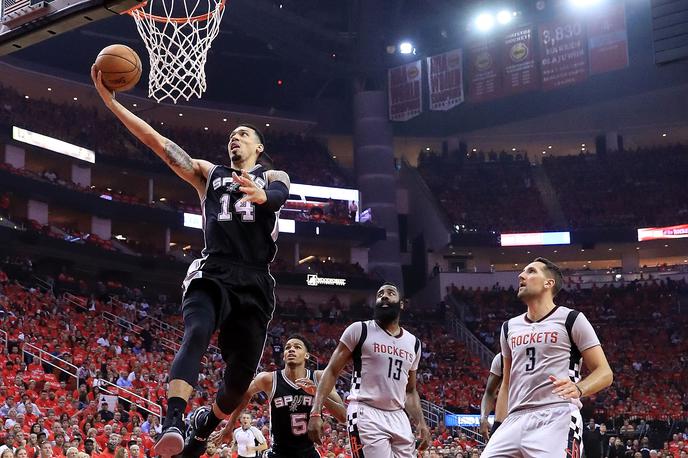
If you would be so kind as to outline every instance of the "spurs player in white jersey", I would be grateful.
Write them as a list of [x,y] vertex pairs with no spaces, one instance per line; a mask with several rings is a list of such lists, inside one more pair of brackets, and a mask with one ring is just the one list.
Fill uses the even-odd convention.
[[[491,438],[481,458],[580,458],[582,453],[582,421],[580,413],[580,398],[591,395],[607,387],[612,383],[613,375],[593,327],[582,313],[553,303],[553,298],[561,288],[563,281],[559,266],[544,258],[538,258],[525,268],[519,276],[518,296],[527,306],[527,312],[505,322],[502,327],[500,340],[503,359],[503,379],[497,402],[497,411],[506,406],[507,417]],[[586,378],[580,379],[581,360],[591,372]]]
[[335,385],[335,381],[349,360],[353,360],[353,371],[347,413],[348,430],[353,458],[411,458],[415,456],[415,439],[411,426],[412,421],[420,438],[419,450],[425,449],[430,441],[430,434],[424,420],[416,387],[416,374],[421,356],[421,342],[398,324],[403,304],[397,286],[387,283],[378,288],[375,307],[374,320],[353,323],[344,332],[325,370],[318,386],[308,425],[309,438],[320,445],[323,433],[321,414],[324,401]]

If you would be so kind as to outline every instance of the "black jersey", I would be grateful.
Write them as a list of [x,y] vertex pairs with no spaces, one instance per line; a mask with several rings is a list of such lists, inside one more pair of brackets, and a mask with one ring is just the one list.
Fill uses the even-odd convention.
[[[272,449],[277,455],[294,456],[303,456],[298,453],[314,449],[313,442],[308,438],[307,427],[313,402],[315,396],[308,393],[287,378],[283,370],[273,372],[273,391],[270,401],[270,416],[272,444]],[[307,371],[307,377],[316,382],[314,372]]]
[[[218,256],[232,258],[239,262],[251,265],[264,266],[273,261],[276,251],[276,241],[278,234],[278,213],[250,202],[238,203],[244,194],[239,191],[238,186],[232,179],[232,172],[241,173],[224,165],[215,165],[208,175],[206,195],[201,203],[203,214],[203,226],[205,246],[202,252],[203,257]],[[250,176],[261,189],[267,187],[269,179],[267,169],[261,165],[257,165],[248,172]]]

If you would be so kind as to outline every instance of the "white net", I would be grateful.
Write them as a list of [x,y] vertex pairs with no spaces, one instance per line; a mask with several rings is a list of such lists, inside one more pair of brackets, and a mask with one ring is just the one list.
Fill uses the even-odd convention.
[[138,31],[148,50],[150,63],[149,82],[149,96],[159,102],[169,98],[175,103],[182,97],[188,100],[193,96],[200,98],[206,90],[205,66],[208,52],[214,39],[218,35],[220,23],[224,12],[225,0],[175,0],[157,0],[149,0],[143,6],[128,13],[135,19]]

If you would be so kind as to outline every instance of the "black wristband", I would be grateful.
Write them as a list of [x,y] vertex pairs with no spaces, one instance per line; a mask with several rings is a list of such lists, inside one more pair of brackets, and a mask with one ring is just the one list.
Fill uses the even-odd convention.
[[270,210],[275,211],[279,210],[281,206],[285,203],[289,196],[289,192],[287,186],[283,183],[279,181],[274,181],[265,189],[266,197],[266,201],[263,205]]
[[579,393],[579,398],[582,398],[583,396],[583,394],[581,388],[576,384],[574,384],[577,389],[578,389]]

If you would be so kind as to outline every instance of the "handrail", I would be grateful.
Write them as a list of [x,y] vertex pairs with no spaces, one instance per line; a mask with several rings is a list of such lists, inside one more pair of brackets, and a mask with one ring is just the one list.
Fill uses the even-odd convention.
[[[149,315],[145,319],[152,321],[154,326],[157,326],[158,330],[165,332],[170,331],[174,334],[181,340],[183,337],[184,333],[181,329]],[[181,344],[162,336],[158,336],[158,339],[164,340],[168,342],[167,348],[170,348],[176,352],[181,345]],[[142,327],[120,317],[116,318],[140,329],[135,331],[138,335],[143,329]],[[207,350],[212,353],[221,354],[220,349],[214,345],[209,345]],[[123,307],[124,303],[118,299],[111,296],[109,299],[117,305]],[[176,349],[172,346],[178,346]]]
[[[42,363],[48,364],[66,373],[71,376],[75,377],[76,383],[76,387],[78,387],[78,367],[71,363],[47,352],[36,346],[24,341],[22,348],[22,353],[31,355],[36,358]],[[104,379],[99,379],[98,387],[102,390],[121,399],[131,403],[132,401],[118,394],[119,390],[141,400],[146,404],[157,407],[157,412],[153,411],[142,405],[135,403],[135,405],[152,414],[157,415],[162,421],[162,406],[136,393],[126,389]],[[74,369],[73,373],[64,368],[46,360],[42,355],[46,355],[51,358]],[[114,393],[103,387],[104,384],[113,386],[117,388],[118,392]],[[33,354],[32,352],[26,349],[27,346],[38,352],[38,355]]]
[[33,277],[36,282],[38,283],[39,287],[41,287],[48,291],[53,292],[53,285],[52,285],[47,281],[35,275]]
[[[132,396],[141,400],[148,405],[158,408],[158,412],[153,411],[144,406],[134,402],[136,406],[154,415],[158,416],[161,421],[162,419],[162,406],[136,393],[119,386],[105,379],[98,378],[98,388],[108,393],[126,401],[132,403],[133,401],[125,397],[120,395],[119,392],[124,392],[131,396]],[[103,384],[109,385],[115,387],[117,391],[113,393],[106,388],[103,387]]]
[[72,294],[68,292],[63,293],[63,298],[70,302],[74,305],[87,312],[90,312],[89,308],[81,303],[81,298]]
[[[27,342],[24,342],[22,346],[22,360],[26,362],[25,355],[27,354],[38,359],[41,364],[47,364],[65,373],[70,376],[74,377],[75,381],[75,389],[79,387],[78,370],[77,366],[49,353],[42,349],[34,345]],[[45,359],[44,354],[53,359],[74,369],[73,373],[65,368]],[[25,348],[30,346],[30,349],[34,349],[39,354],[35,354]]]
[[[451,413],[442,407],[424,399],[421,399],[421,406],[425,415],[427,411],[426,418],[432,418],[432,415],[443,421],[446,415]],[[460,430],[468,436],[473,438],[483,447],[486,443],[482,435],[478,432],[463,426],[455,426],[457,427],[452,427]]]

